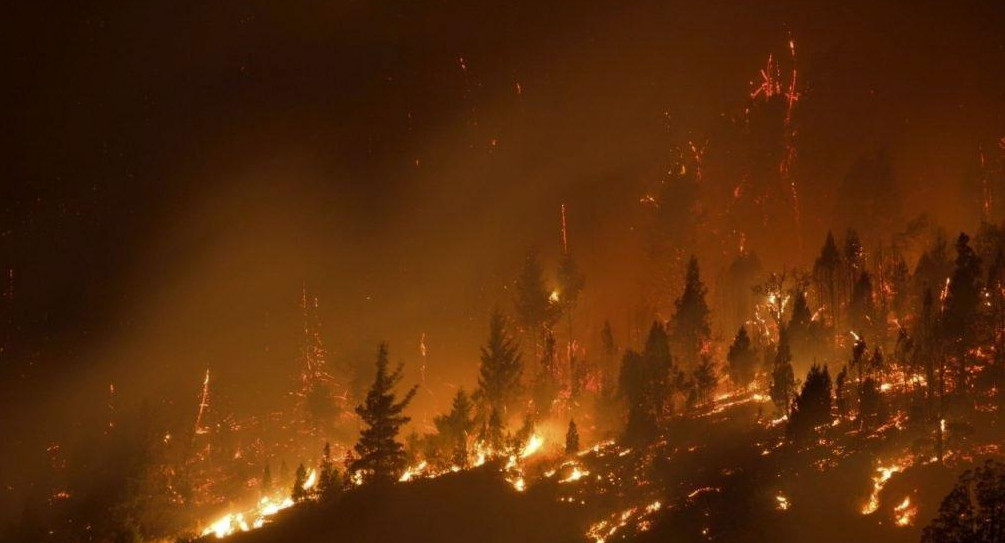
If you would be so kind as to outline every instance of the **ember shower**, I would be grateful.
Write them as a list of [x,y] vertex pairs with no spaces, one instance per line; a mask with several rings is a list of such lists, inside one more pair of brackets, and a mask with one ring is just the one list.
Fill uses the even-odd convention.
[[7,68],[0,246],[0,431],[0,541],[11,541],[818,541],[1003,541],[1003,412],[1005,397],[1005,23],[1001,2],[644,2],[256,2],[27,3],[9,8],[2,35]]

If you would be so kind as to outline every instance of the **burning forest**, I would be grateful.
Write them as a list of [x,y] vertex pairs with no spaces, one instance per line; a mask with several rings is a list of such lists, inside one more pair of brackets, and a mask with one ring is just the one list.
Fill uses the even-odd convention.
[[1005,58],[1005,8],[992,1],[918,6],[858,1],[844,3],[721,4],[436,4],[326,2],[116,5],[17,8],[4,35],[16,84],[3,108],[9,123],[0,245],[0,403],[5,444],[0,455],[0,542],[92,542],[561,541],[598,543],[664,541],[1005,542]]

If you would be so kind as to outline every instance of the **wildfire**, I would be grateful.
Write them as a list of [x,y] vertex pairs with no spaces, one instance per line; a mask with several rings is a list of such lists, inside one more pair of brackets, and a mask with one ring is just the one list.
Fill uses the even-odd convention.
[[861,513],[864,515],[869,515],[875,512],[879,507],[879,495],[885,485],[894,474],[903,471],[903,466],[899,464],[894,464],[890,466],[881,466],[876,469],[877,473],[873,478],[873,488],[868,503],[862,509]]
[[908,496],[898,505],[894,507],[895,523],[897,527],[904,527],[912,524],[917,513],[917,508],[912,506],[910,497]]
[[561,483],[568,483],[577,481],[590,474],[588,471],[581,470],[578,465],[574,466],[570,474],[565,478],[558,481]]
[[544,443],[544,439],[538,434],[533,434],[528,440],[520,455],[521,458],[526,458],[534,454],[540,450]]
[[[276,501],[268,497],[263,497],[259,502],[254,510],[244,513],[228,513],[211,523],[200,535],[204,537],[212,535],[219,539],[224,538],[238,532],[245,532],[262,527],[267,523],[268,518],[291,506],[295,503],[290,496],[281,501]],[[248,518],[252,519],[249,524]]]

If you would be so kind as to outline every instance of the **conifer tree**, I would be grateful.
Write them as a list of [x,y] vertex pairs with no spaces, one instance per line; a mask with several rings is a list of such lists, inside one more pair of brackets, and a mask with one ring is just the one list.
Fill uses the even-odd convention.
[[810,435],[815,427],[826,424],[830,422],[832,401],[831,397],[832,387],[831,379],[826,365],[822,368],[815,363],[808,373],[799,395],[794,400],[787,429],[788,434],[797,438],[804,438]]
[[949,354],[955,359],[956,379],[956,392],[962,394],[968,387],[968,368],[971,362],[970,350],[977,344],[979,329],[981,285],[981,261],[969,244],[969,238],[965,233],[961,233],[956,244],[957,257],[945,300],[942,322],[942,331],[944,340],[949,347]]
[[539,417],[543,418],[550,414],[552,406],[558,395],[560,389],[556,353],[556,343],[553,332],[547,331],[545,338],[544,347],[539,368],[533,383],[533,398],[535,410]]
[[326,440],[322,453],[319,478],[317,487],[319,496],[324,500],[328,500],[335,496],[340,489],[340,477],[333,458],[331,454],[331,449],[330,445]]
[[645,441],[653,439],[657,436],[659,427],[672,405],[671,400],[675,384],[683,383],[683,377],[675,368],[669,349],[667,334],[660,322],[654,322],[647,339],[643,353],[627,350],[623,357],[621,371],[619,377],[619,388],[628,408],[628,419],[625,431],[626,438],[633,441]]
[[711,356],[703,354],[701,357],[701,361],[693,373],[692,379],[694,384],[695,398],[697,405],[704,405],[711,401],[718,381],[714,362],[712,360]]
[[700,355],[710,337],[710,311],[705,299],[707,290],[701,279],[697,260],[693,255],[689,261],[685,278],[684,290],[675,303],[675,313],[672,321],[671,336],[680,355],[682,363],[685,368],[695,368],[700,362]]
[[828,231],[827,237],[819,255],[814,264],[813,277],[817,291],[822,299],[819,303],[826,304],[833,317],[835,328],[839,327],[840,319],[838,298],[841,262],[841,258],[832,232]]
[[612,328],[609,320],[605,320],[601,333],[601,344],[603,364],[603,371],[606,377],[614,370],[614,366],[617,355],[618,349]]
[[875,321],[875,311],[873,299],[873,291],[871,275],[866,271],[862,271],[855,282],[853,287],[851,300],[849,305],[850,321],[852,328],[857,332],[864,335],[873,331],[873,324]]
[[272,490],[273,483],[272,479],[270,466],[267,461],[263,473],[261,491],[263,495],[267,495],[271,494]]
[[735,386],[742,387],[747,387],[754,378],[757,364],[757,356],[752,346],[750,338],[745,327],[741,326],[727,354],[728,370],[731,381]]
[[859,395],[859,421],[860,427],[864,430],[877,427],[879,421],[882,417],[882,399],[878,384],[874,378],[870,376],[862,382]]
[[467,441],[469,436],[474,428],[473,405],[465,391],[461,387],[455,395],[451,406],[451,410],[448,414],[435,417],[433,421],[443,445],[450,453],[452,462],[456,465],[463,467],[467,464]]
[[848,416],[849,408],[849,392],[847,384],[847,367],[843,367],[835,379],[835,402],[839,418],[844,418]]
[[795,387],[794,371],[792,365],[792,359],[787,332],[783,329],[780,334],[780,338],[771,373],[770,395],[779,413],[787,415]]
[[570,456],[575,455],[580,450],[580,441],[577,427],[574,420],[570,420],[566,434],[565,449],[566,454]]
[[500,454],[503,448],[504,442],[504,428],[502,419],[497,409],[492,409],[488,419],[482,429],[480,439],[485,444],[496,454]]
[[388,372],[388,353],[386,344],[381,344],[378,351],[375,380],[367,394],[364,404],[357,406],[356,411],[365,426],[355,447],[358,458],[352,462],[352,471],[360,473],[364,481],[384,484],[396,481],[407,463],[407,459],[404,447],[397,439],[401,427],[409,422],[410,418],[401,414],[414,397],[417,387],[411,388],[400,401],[396,400],[394,389],[402,377],[403,365],[399,365],[393,373]]
[[291,491],[291,497],[294,502],[301,502],[305,500],[308,494],[307,491],[304,487],[306,485],[307,477],[307,472],[305,466],[301,463],[296,470],[294,482]]
[[478,380],[479,388],[477,392],[478,398],[485,403],[487,408],[498,412],[500,417],[506,416],[514,406],[521,392],[521,379],[523,367],[519,349],[514,339],[507,332],[505,319],[501,313],[497,311],[491,314],[487,344],[481,348],[481,361]]
[[527,252],[516,285],[516,295],[515,304],[518,323],[534,340],[535,347],[540,333],[544,330],[550,328],[559,318],[561,308],[550,300],[550,293],[545,286],[543,269],[536,249],[530,248]]

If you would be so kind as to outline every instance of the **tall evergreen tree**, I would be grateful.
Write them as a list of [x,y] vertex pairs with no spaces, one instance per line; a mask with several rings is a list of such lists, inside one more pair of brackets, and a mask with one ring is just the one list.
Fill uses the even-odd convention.
[[675,312],[671,327],[671,336],[678,351],[684,367],[694,369],[700,362],[700,356],[710,338],[710,312],[705,298],[707,290],[701,279],[697,260],[693,255],[689,261],[685,278],[684,290],[675,303]]
[[453,399],[450,412],[448,414],[435,417],[433,421],[443,445],[450,451],[452,463],[464,467],[467,463],[467,443],[468,437],[474,429],[475,425],[473,413],[474,406],[466,392],[462,388],[457,391]]
[[624,432],[626,440],[634,442],[640,442],[655,438],[658,428],[658,423],[647,397],[647,377],[645,360],[642,355],[634,350],[629,349],[624,352],[619,377],[619,389],[627,407],[627,419]]
[[835,402],[839,418],[844,418],[848,416],[850,403],[848,386],[847,381],[847,366],[841,368],[841,370],[837,376],[835,382]]
[[542,331],[552,326],[560,316],[560,307],[551,300],[550,293],[545,285],[543,268],[536,249],[530,247],[526,254],[521,271],[516,283],[516,295],[515,304],[518,323],[533,339],[535,347]]
[[796,386],[787,332],[783,328],[781,332],[771,374],[770,395],[779,413],[787,415]]
[[299,503],[307,499],[308,495],[307,489],[305,489],[307,478],[307,472],[305,467],[301,462],[296,470],[294,482],[291,491],[291,499],[295,502]]
[[532,386],[532,392],[535,410],[538,416],[544,418],[549,414],[560,390],[559,376],[557,364],[556,341],[552,332],[548,331],[545,337],[545,342],[540,364]]
[[605,320],[601,333],[601,345],[603,365],[603,372],[605,380],[609,380],[610,375],[616,370],[614,366],[617,357],[618,349],[612,327],[609,320]]
[[727,354],[728,372],[731,380],[734,385],[740,387],[744,387],[748,386],[755,376],[757,364],[757,355],[753,347],[749,336],[745,327],[741,325]]
[[330,444],[326,441],[322,451],[322,455],[318,483],[318,493],[322,500],[331,500],[341,489],[340,477],[331,453],[331,449]]
[[859,395],[859,424],[862,429],[868,429],[877,427],[883,416],[882,398],[877,381],[871,376],[865,378],[861,385]]
[[955,359],[956,379],[956,391],[961,394],[968,388],[968,368],[971,362],[969,353],[977,343],[980,329],[981,275],[981,260],[969,244],[969,238],[965,233],[961,233],[956,244],[957,257],[947,292],[942,319],[942,333],[950,355]]
[[808,373],[799,395],[794,400],[787,429],[789,435],[798,438],[804,438],[810,435],[815,427],[830,423],[832,401],[831,397],[832,387],[830,375],[826,366],[821,367],[814,364]]
[[352,471],[360,473],[364,482],[386,484],[397,480],[407,463],[407,456],[403,446],[397,439],[401,427],[409,422],[410,418],[401,414],[415,396],[418,387],[412,387],[401,400],[397,401],[394,389],[402,378],[403,364],[399,365],[393,373],[388,372],[388,353],[386,344],[381,344],[378,351],[375,379],[368,392],[364,403],[355,408],[365,426],[361,432],[359,441],[354,448],[359,457],[352,462]]
[[710,355],[701,355],[701,361],[694,371],[692,377],[694,385],[694,394],[697,405],[705,405],[711,401],[718,381],[714,362]]
[[570,420],[566,434],[565,451],[567,455],[575,455],[580,450],[580,442],[578,430],[574,420]]
[[872,276],[866,271],[862,271],[853,285],[852,294],[849,306],[850,322],[853,329],[860,334],[868,335],[874,339],[875,310],[873,298]]
[[521,394],[521,380],[523,366],[518,346],[513,338],[507,333],[505,317],[497,311],[490,316],[488,344],[481,348],[481,362],[479,371],[477,396],[489,410],[497,410],[501,417],[507,417]]
[[841,257],[832,232],[828,231],[827,237],[819,255],[814,264],[813,277],[817,292],[821,299],[819,303],[827,305],[828,310],[833,316],[833,324],[836,329],[840,326],[840,309],[838,301],[841,261]]
[[263,473],[261,488],[261,493],[265,496],[270,495],[273,489],[273,484],[270,466],[267,461]]

